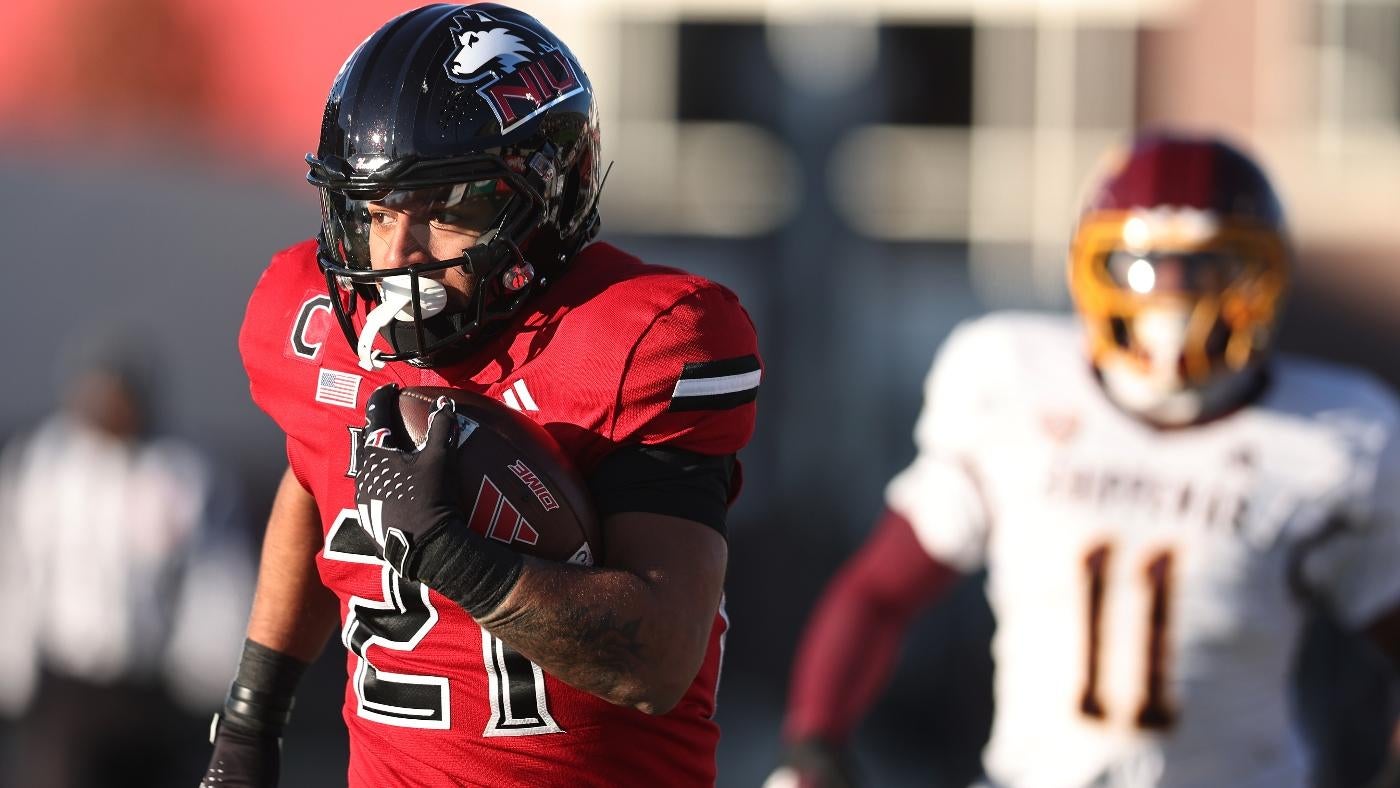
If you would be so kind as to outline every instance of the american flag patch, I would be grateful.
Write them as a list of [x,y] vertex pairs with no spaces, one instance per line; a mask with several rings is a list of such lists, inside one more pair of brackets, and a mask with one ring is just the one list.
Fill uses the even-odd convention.
[[362,380],[361,376],[354,374],[325,369],[321,369],[319,374],[315,400],[324,403],[354,409],[357,402],[359,388]]

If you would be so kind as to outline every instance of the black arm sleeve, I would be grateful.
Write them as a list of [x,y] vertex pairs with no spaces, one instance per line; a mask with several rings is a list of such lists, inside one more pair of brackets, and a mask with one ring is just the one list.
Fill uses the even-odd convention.
[[729,496],[736,460],[733,454],[712,456],[664,446],[625,445],[619,448],[602,460],[589,479],[589,485],[600,517],[627,512],[642,512],[679,517],[703,523],[725,536]]

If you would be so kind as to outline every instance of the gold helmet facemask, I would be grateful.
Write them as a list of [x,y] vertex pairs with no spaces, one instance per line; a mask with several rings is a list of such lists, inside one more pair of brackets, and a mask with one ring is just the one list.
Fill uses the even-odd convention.
[[[1095,211],[1083,216],[1073,242],[1069,263],[1069,287],[1086,329],[1090,359],[1099,372],[1142,393],[1123,405],[1133,409],[1151,409],[1153,396],[1165,399],[1184,391],[1188,396],[1210,391],[1256,367],[1266,353],[1288,278],[1288,250],[1276,228],[1195,209],[1160,207],[1149,209]],[[1163,419],[1193,421],[1199,414],[1184,406],[1162,411],[1181,414]]]

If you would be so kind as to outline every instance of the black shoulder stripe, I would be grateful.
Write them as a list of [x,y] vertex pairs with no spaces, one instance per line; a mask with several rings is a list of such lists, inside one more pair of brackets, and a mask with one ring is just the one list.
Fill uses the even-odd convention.
[[733,408],[755,400],[761,379],[761,366],[756,356],[751,355],[703,362],[686,363],[673,391],[668,411],[720,410]]
[[751,354],[745,356],[701,362],[692,362],[686,363],[680,376],[680,380],[688,380],[729,376],[760,371],[760,365],[756,356]]

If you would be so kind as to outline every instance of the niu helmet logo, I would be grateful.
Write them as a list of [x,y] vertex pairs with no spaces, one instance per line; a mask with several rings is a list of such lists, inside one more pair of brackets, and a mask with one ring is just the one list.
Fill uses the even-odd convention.
[[479,11],[468,11],[454,19],[451,31],[453,47],[444,67],[449,78],[456,82],[476,86],[476,92],[493,111],[504,135],[556,103],[584,90],[569,55],[559,46],[552,44],[524,26],[501,20]]

